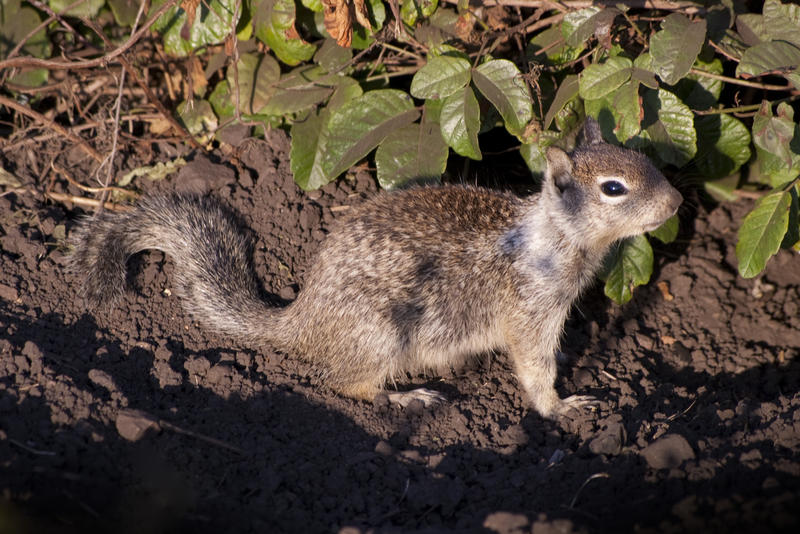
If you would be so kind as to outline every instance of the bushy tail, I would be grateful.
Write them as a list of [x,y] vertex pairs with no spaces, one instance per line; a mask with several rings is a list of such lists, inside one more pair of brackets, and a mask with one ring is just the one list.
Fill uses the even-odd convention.
[[184,308],[210,329],[248,341],[276,341],[277,311],[263,300],[250,260],[250,246],[231,213],[213,198],[174,194],[142,198],[132,211],[117,213],[105,212],[93,218],[85,218],[71,234],[70,240],[74,248],[71,258],[71,270],[84,279],[82,292],[93,307],[112,305],[125,291],[127,261],[130,256],[146,249],[161,250],[172,258],[176,266],[176,293],[181,297]]

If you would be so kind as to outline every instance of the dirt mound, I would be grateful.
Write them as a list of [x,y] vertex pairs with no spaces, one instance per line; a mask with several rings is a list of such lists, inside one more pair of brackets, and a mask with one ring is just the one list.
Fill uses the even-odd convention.
[[[567,324],[563,350],[571,358],[557,382],[561,395],[592,394],[603,400],[599,410],[557,424],[528,411],[504,356],[478,357],[474,365],[441,378],[410,377],[445,394],[450,403],[433,410],[403,409],[383,403],[373,405],[334,396],[304,362],[262,347],[237,347],[227,339],[202,332],[170,293],[173,263],[158,252],[139,255],[131,261],[130,290],[116,308],[89,314],[76,296],[79,281],[65,273],[63,252],[56,246],[60,224],[69,232],[81,210],[41,202],[32,194],[0,196],[0,472],[2,532],[338,532],[571,532],[575,531],[704,532],[798,532],[800,503],[800,269],[789,253],[781,252],[760,280],[743,280],[735,274],[734,225],[747,206],[722,206],[692,222],[679,243],[656,251],[661,262],[650,286],[638,289],[632,302],[619,309],[596,288],[584,297]],[[305,195],[291,181],[286,138],[276,133],[267,141],[248,141],[236,167],[196,154],[175,178],[148,187],[211,191],[235,208],[254,237],[257,273],[277,301],[291,301],[303,284],[303,274],[331,222],[377,189],[366,172]],[[20,158],[17,175],[33,176]]]

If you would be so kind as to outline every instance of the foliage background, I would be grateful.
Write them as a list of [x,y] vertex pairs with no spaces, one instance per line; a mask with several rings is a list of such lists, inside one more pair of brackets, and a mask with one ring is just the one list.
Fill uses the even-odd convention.
[[[94,173],[80,186],[89,204],[132,194],[134,174],[165,173],[179,165],[173,161],[157,169],[121,169],[119,154],[129,138],[148,136],[155,140],[179,137],[199,151],[226,145],[226,136],[245,125],[257,135],[270,128],[286,128],[292,136],[291,167],[299,187],[317,189],[367,158],[383,188],[392,189],[422,180],[456,180],[468,173],[470,162],[483,159],[499,143],[520,155],[536,178],[544,171],[544,149],[554,143],[570,149],[585,115],[598,119],[608,141],[643,151],[684,190],[695,188],[708,203],[756,198],[753,209],[741,221],[737,251],[741,276],[756,277],[780,247],[800,249],[799,201],[800,139],[795,113],[800,92],[800,6],[773,0],[762,2],[670,2],[655,0],[601,3],[578,0],[551,1],[373,0],[152,0],[0,0],[0,71],[4,153],[49,134],[59,136],[94,160]],[[630,299],[633,288],[650,280],[654,252],[646,236],[619,244],[605,271],[606,294],[619,303]],[[679,234],[677,217],[649,236],[669,243]],[[0,183],[6,190],[19,187],[11,162],[4,162]],[[51,161],[50,199],[75,201],[52,192],[52,180],[62,175]]]

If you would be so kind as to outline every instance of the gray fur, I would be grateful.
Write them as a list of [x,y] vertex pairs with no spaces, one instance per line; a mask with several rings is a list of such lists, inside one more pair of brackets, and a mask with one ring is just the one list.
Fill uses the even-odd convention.
[[[88,218],[71,234],[75,249],[71,265],[84,279],[83,293],[93,305],[112,302],[124,292],[126,258],[149,247],[162,250],[176,261],[176,287],[186,309],[206,326],[226,335],[300,354],[320,368],[330,386],[344,395],[371,400],[391,381],[405,373],[448,368],[472,355],[496,349],[508,352],[519,380],[535,410],[552,418],[591,401],[588,397],[559,398],[555,390],[556,354],[563,325],[574,300],[592,279],[610,245],[618,239],[641,233],[675,213],[682,198],[657,170],[640,154],[598,142],[590,124],[587,143],[570,156],[558,149],[548,150],[550,165],[542,192],[526,199],[485,189],[453,186],[420,188],[379,195],[357,208],[332,229],[306,277],[306,286],[292,304],[280,310],[264,303],[249,261],[249,248],[233,217],[213,199],[181,195],[143,198],[131,212]],[[596,176],[623,176],[631,190],[624,202],[610,206],[604,202]]]

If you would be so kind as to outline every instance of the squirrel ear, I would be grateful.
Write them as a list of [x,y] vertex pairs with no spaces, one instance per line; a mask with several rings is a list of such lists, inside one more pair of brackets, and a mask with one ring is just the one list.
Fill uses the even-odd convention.
[[583,130],[584,143],[588,145],[601,143],[604,142],[600,126],[598,122],[593,117],[587,117],[584,123]]
[[547,183],[552,183],[562,193],[572,180],[573,163],[569,156],[566,152],[559,148],[552,146],[547,148],[546,152],[547,166],[545,177]]

